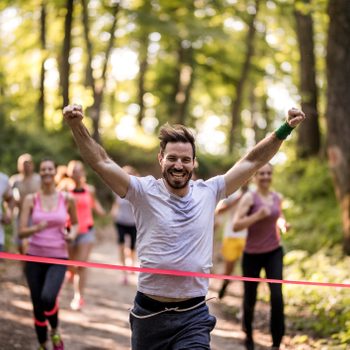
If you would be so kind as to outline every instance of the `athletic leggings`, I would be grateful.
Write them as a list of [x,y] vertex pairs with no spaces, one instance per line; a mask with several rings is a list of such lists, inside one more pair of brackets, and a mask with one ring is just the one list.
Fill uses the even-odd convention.
[[33,307],[35,329],[39,343],[41,344],[47,341],[47,324],[49,322],[52,329],[56,329],[58,325],[58,303],[57,298],[61,287],[63,283],[66,270],[66,266],[32,262],[27,262],[26,265],[25,272],[28,284],[30,290]]
[[[252,277],[256,278],[260,277],[260,271],[264,268],[266,273],[266,277],[270,279],[282,279],[283,259],[283,249],[280,247],[275,250],[267,253],[255,254],[244,253],[242,261],[242,268],[244,277]],[[272,337],[273,346],[279,347],[285,330],[284,321],[284,307],[282,291],[282,285],[277,283],[269,283],[270,293],[271,314],[270,323],[270,329]],[[247,335],[247,337],[252,337],[252,325],[254,317],[254,310],[257,297],[257,292],[258,282],[244,282],[243,318],[243,329]]]

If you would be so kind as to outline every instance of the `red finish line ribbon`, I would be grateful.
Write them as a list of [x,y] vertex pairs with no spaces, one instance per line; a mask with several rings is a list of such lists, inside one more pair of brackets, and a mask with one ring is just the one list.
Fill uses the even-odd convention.
[[188,277],[198,277],[211,279],[232,280],[255,282],[263,282],[283,284],[305,285],[310,286],[331,287],[346,288],[350,288],[350,283],[331,283],[307,281],[283,280],[263,278],[258,278],[237,276],[217,274],[176,270],[145,268],[101,263],[59,259],[25,255],[0,252],[0,259],[45,263],[61,265],[93,268],[117,270],[124,271],[129,271],[147,273],[151,274],[168,275]]

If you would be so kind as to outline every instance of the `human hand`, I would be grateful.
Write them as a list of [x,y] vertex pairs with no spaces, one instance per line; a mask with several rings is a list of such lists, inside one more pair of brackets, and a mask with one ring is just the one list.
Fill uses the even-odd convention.
[[82,111],[82,107],[81,105],[73,104],[71,105],[69,105],[63,108],[63,113],[64,119],[68,124],[69,126],[73,126],[73,125],[78,123],[82,120],[84,116]]
[[68,234],[68,231],[65,235],[65,237],[64,237],[67,242],[73,242],[75,240],[76,236],[76,235],[70,232]]
[[73,242],[76,238],[77,234],[77,230],[75,226],[71,226],[68,230],[66,227],[64,234],[64,237],[67,242]]
[[277,225],[282,233],[285,234],[291,227],[291,226],[286,220],[284,217],[280,217],[277,221]]
[[306,117],[303,111],[300,110],[296,108],[291,108],[288,112],[287,121],[288,125],[293,128],[294,128],[302,122]]
[[5,213],[5,215],[4,213],[1,219],[1,223],[7,225],[11,223],[11,217],[10,215]]
[[48,224],[47,221],[40,221],[36,226],[36,231],[38,232],[42,230],[47,227]]

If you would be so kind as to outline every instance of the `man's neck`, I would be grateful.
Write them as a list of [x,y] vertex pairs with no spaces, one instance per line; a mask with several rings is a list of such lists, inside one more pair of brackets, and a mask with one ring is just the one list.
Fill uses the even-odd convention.
[[23,173],[23,179],[28,179],[32,178],[34,173]]
[[189,183],[183,188],[177,189],[170,186],[164,178],[162,178],[162,180],[165,185],[165,186],[169,192],[180,197],[184,197],[188,194],[189,190]]

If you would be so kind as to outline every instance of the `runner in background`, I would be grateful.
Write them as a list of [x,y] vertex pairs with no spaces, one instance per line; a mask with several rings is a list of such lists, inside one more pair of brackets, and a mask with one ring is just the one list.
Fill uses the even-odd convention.
[[[54,178],[56,173],[56,167],[52,160],[47,159],[40,162],[41,189],[33,194],[28,194],[24,199],[20,219],[19,234],[21,238],[29,238],[28,255],[51,258],[68,259],[68,248],[66,242],[75,238],[77,230],[77,218],[74,200],[70,194],[56,190]],[[59,322],[58,315],[59,311],[58,300],[58,295],[63,282],[67,266],[34,262],[26,262],[25,272],[32,300],[34,315],[34,323],[40,350],[48,349],[48,322],[51,327],[51,339],[54,350],[63,350],[64,346],[59,330]],[[69,234],[66,229],[67,215],[70,216],[71,225]]]
[[17,247],[18,252],[25,255],[27,247],[27,239],[19,239],[18,234],[19,219],[22,206],[24,199],[28,194],[35,193],[40,189],[40,175],[34,172],[34,165],[33,160],[31,154],[26,153],[19,156],[17,163],[18,174],[12,175],[10,178],[10,183],[13,189],[13,194],[15,201],[15,207],[13,213],[13,240]]
[[8,176],[1,172],[0,173],[0,252],[4,251],[5,243],[5,233],[3,225],[6,225],[11,223],[12,214],[14,203],[12,192]]
[[[225,265],[224,275],[231,275],[235,268],[237,261],[241,258],[243,251],[247,234],[247,230],[246,229],[236,232],[233,229],[233,218],[239,202],[244,193],[248,190],[248,184],[244,184],[241,188],[226,199],[220,202],[219,203],[216,209],[216,220],[218,219],[223,222],[222,255],[224,259]],[[224,280],[218,294],[219,299],[222,299],[230,282],[229,280]],[[222,216],[224,220],[220,220]]]
[[[281,211],[281,195],[271,190],[271,186],[273,171],[272,164],[266,164],[257,171],[254,177],[255,183],[257,187],[256,191],[249,191],[245,193],[239,203],[234,220],[233,228],[237,231],[247,229],[248,233],[242,261],[243,276],[248,277],[259,278],[261,270],[264,269],[267,277],[265,278],[283,280],[283,250],[281,245],[279,225],[285,231],[287,226]],[[272,349],[279,349],[285,331],[284,318],[284,307],[282,291],[282,285],[278,283],[269,283],[271,311],[270,328],[273,343]],[[250,282],[244,281],[243,320],[243,329],[246,334],[245,345],[247,350],[254,350],[253,329],[252,327],[254,315],[254,310],[257,298],[257,292],[258,282]]]
[[[111,209],[110,215],[112,216],[118,236],[118,240],[119,252],[122,265],[126,267],[126,258],[129,258],[132,266],[135,266],[136,258],[135,246],[137,233],[135,219],[131,203],[127,200],[115,195],[115,200]],[[122,170],[126,171],[129,175],[138,176],[137,170],[130,166],[124,166]],[[124,271],[123,280],[123,284],[128,284],[127,271]],[[129,249],[126,249],[125,244],[125,237],[127,236],[130,242]]]
[[[67,170],[68,178],[64,181],[65,189],[73,195],[76,204],[79,228],[77,237],[69,246],[69,256],[71,260],[88,261],[95,239],[95,235],[93,211],[102,216],[106,214],[95,194],[95,188],[86,182],[86,175],[84,166],[82,162],[77,160],[73,160],[68,163]],[[73,267],[69,272],[68,278],[73,280],[74,295],[70,305],[73,310],[80,310],[84,303],[84,293],[87,277],[87,270],[83,267]]]
[[71,186],[73,186],[73,181],[68,176],[67,171],[67,165],[58,165],[57,168],[57,173],[55,177],[56,188],[58,189],[62,189],[68,187],[70,186],[67,183],[72,184]]

